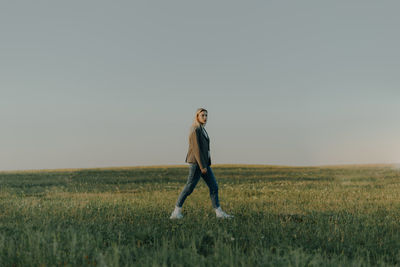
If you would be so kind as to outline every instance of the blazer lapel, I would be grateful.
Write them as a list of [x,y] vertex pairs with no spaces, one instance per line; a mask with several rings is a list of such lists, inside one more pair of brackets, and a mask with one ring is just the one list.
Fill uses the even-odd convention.
[[205,129],[206,128],[202,128],[203,132],[204,130],[203,134],[208,141],[209,139],[209,138],[208,134]]

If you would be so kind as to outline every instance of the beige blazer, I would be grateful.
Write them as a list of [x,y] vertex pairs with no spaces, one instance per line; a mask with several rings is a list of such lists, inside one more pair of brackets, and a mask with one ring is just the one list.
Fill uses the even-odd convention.
[[189,136],[189,146],[188,151],[185,162],[190,163],[197,163],[201,169],[205,168],[211,165],[211,157],[209,151],[210,147],[209,142],[209,138],[203,132],[201,126],[199,126],[192,131]]

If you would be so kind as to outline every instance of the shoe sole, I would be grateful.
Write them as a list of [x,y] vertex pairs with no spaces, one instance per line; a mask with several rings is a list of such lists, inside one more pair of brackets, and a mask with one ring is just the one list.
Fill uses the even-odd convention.
[[170,216],[170,219],[181,219],[184,217],[182,216],[183,217]]

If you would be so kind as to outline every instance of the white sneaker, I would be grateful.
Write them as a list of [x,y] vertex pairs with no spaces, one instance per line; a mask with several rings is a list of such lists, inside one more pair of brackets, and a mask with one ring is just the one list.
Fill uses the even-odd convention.
[[215,209],[217,219],[218,218],[232,218],[235,216],[231,215],[230,215],[226,213],[223,211],[222,211],[221,207],[217,207],[219,208]]
[[181,209],[183,208],[175,206],[175,210],[172,213],[170,217],[170,219],[182,219],[183,217],[182,212],[181,214]]

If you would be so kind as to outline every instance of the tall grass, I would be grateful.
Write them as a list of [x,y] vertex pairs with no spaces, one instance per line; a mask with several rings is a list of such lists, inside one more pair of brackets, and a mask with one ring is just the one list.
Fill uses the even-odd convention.
[[231,220],[218,220],[212,208],[207,186],[202,181],[184,203],[184,219],[172,222],[169,217],[178,196],[186,181],[188,170],[186,166],[143,168],[60,170],[0,173],[0,266],[7,266],[167,266],[275,266],[279,265],[304,266],[338,266],[400,265],[400,171],[387,166],[309,167],[305,168],[274,166],[222,165],[212,167],[218,183],[222,208],[236,217]]

